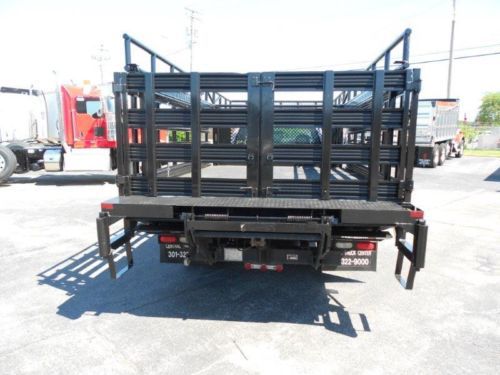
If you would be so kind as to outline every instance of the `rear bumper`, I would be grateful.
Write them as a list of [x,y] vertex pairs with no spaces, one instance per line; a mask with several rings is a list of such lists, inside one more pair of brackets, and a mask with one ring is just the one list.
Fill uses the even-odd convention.
[[[211,264],[226,260],[225,248],[241,248],[241,258],[232,260],[254,263],[279,264],[301,264],[310,265],[318,269],[337,270],[347,269],[376,270],[376,254],[364,268],[358,262],[349,267],[341,263],[346,252],[334,248],[333,243],[340,238],[350,238],[354,241],[364,238],[374,241],[383,239],[382,232],[390,228],[396,228],[396,245],[400,254],[410,260],[416,272],[424,266],[426,237],[422,233],[428,229],[424,221],[414,218],[423,216],[410,214],[423,213],[410,204],[401,205],[391,202],[378,202],[331,200],[327,201],[271,198],[207,198],[122,196],[105,202],[101,205],[102,210],[97,220],[100,254],[112,262],[112,249],[128,243],[137,231],[160,234],[174,233],[184,240],[177,250],[191,261]],[[123,236],[113,242],[109,238],[109,224],[124,218],[126,228]],[[166,252],[175,250],[160,244],[161,259],[168,262]],[[414,233],[414,240],[410,247],[406,240],[406,232]],[[118,277],[113,264],[112,277]]]

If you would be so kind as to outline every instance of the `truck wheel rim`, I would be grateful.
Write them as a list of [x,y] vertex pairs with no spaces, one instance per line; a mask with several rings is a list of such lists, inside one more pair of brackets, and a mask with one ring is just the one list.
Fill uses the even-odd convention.
[[0,156],[0,171],[3,171],[4,170],[6,166],[6,162],[3,156],[1,154]]

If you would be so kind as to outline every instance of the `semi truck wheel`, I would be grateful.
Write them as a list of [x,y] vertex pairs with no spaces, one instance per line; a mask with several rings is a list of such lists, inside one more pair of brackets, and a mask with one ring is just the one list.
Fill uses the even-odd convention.
[[452,153],[452,147],[450,143],[451,142],[447,142],[445,143],[446,151],[446,158],[450,158]]
[[442,165],[445,163],[447,154],[447,148],[445,143],[439,145],[439,158],[438,165]]
[[433,168],[437,167],[439,163],[440,159],[440,149],[439,145],[435,144],[432,150],[431,158],[430,163],[430,167]]
[[4,146],[0,146],[0,183],[5,183],[13,173],[17,165],[17,160],[15,154],[8,148]]

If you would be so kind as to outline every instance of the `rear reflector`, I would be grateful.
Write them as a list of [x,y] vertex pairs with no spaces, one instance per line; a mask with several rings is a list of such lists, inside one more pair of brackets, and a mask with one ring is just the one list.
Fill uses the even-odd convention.
[[113,205],[112,203],[108,203],[105,202],[101,203],[101,210],[111,210],[113,209]]
[[357,242],[356,245],[356,249],[359,250],[364,250],[369,251],[376,250],[377,246],[378,245],[374,242]]
[[160,235],[159,238],[160,243],[164,243],[169,244],[177,243],[178,240],[176,236],[174,235]]
[[340,249],[351,249],[353,246],[354,245],[350,242],[336,242],[336,244],[335,246]]
[[423,219],[424,217],[424,211],[418,210],[410,210],[409,213],[410,217],[414,219]]

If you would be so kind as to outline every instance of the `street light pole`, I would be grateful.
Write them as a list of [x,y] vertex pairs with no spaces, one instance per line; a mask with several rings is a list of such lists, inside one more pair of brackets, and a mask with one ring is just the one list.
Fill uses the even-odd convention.
[[456,0],[453,0],[453,15],[451,29],[451,37],[450,41],[449,60],[448,75],[447,90],[447,98],[450,98],[451,92],[452,69],[453,58],[454,40],[455,19],[456,7]]

